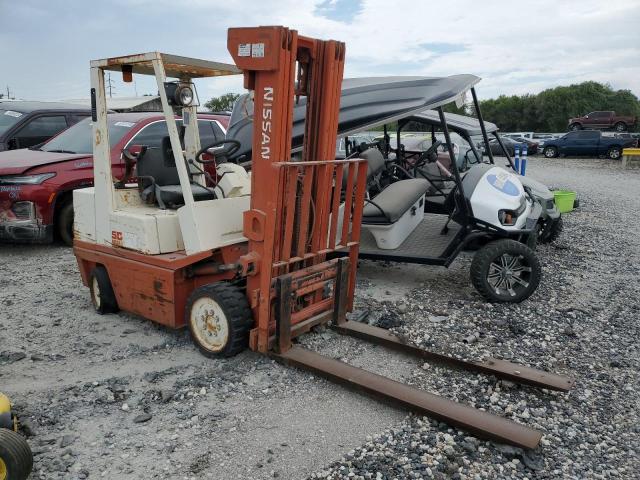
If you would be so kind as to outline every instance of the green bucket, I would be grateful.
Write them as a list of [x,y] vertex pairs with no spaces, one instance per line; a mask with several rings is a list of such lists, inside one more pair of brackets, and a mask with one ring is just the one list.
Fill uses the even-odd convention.
[[576,198],[576,192],[564,190],[557,190],[553,191],[555,203],[561,213],[567,213],[572,211],[574,207],[574,202]]

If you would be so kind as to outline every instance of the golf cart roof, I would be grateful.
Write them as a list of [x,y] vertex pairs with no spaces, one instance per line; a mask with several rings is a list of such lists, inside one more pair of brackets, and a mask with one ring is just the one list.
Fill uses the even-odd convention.
[[[478,76],[464,74],[445,77],[429,77],[407,76],[353,78],[343,80],[340,105],[338,136],[344,136],[381,125],[450,103],[461,97],[468,90],[481,80]],[[234,106],[227,135],[227,139],[235,139],[241,143],[241,147],[233,157],[237,157],[250,154],[253,113],[253,103],[249,95],[242,95]],[[294,152],[301,150],[303,139],[306,101],[303,97],[294,109],[293,138],[292,146]]]
[[131,65],[133,73],[139,74],[154,75],[152,60],[162,59],[167,77],[176,78],[185,77],[195,78],[210,77],[241,74],[243,72],[235,66],[235,65],[168,54],[157,52],[146,53],[115,57],[91,61],[91,66],[113,71],[122,71],[123,65]]
[[[445,113],[445,117],[449,130],[464,135],[471,136],[482,135],[479,119],[473,117],[450,113]],[[440,126],[440,118],[438,112],[434,110],[428,110],[408,117],[407,116],[406,120],[418,122],[436,126]],[[488,134],[498,131],[498,126],[490,122],[483,121]]]

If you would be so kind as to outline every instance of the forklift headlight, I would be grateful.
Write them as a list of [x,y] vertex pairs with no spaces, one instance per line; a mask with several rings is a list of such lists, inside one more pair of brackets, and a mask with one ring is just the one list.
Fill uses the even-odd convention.
[[194,106],[198,106],[197,97],[195,90],[195,86],[191,83],[169,82],[165,82],[165,90],[169,104],[173,106],[183,107]]

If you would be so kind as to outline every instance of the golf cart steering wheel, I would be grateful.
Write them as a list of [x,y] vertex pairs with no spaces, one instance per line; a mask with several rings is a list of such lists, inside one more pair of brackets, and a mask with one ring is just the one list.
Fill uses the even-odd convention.
[[217,147],[221,147],[228,144],[232,146],[226,151],[222,151],[215,154],[218,158],[217,163],[225,163],[227,157],[232,155],[238,151],[241,145],[239,141],[232,139],[223,139],[215,142],[201,149],[197,152],[195,156],[195,160],[204,165],[209,164],[216,162],[217,159],[205,160],[200,157],[205,153],[209,153],[208,150]]
[[431,163],[437,161],[437,150],[439,146],[443,144],[443,142],[436,140],[425,152],[421,154],[418,160],[417,164],[419,165],[423,164],[427,162]]

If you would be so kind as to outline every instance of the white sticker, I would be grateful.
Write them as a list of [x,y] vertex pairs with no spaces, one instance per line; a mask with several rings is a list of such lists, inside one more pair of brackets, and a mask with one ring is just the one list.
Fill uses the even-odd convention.
[[138,249],[139,247],[139,239],[137,235],[133,233],[129,232],[123,232],[122,246],[126,248],[134,249]]
[[251,55],[251,44],[247,43],[243,44],[242,42],[238,47],[238,56],[243,57],[247,57]]
[[259,58],[263,58],[265,54],[265,47],[264,43],[253,43],[251,49],[251,56],[254,57]]
[[129,128],[134,126],[135,124],[136,123],[128,122],[121,121],[119,122],[114,123],[115,126],[127,127]]
[[23,115],[22,113],[14,111],[5,111],[4,115],[13,116],[11,117],[19,118]]

